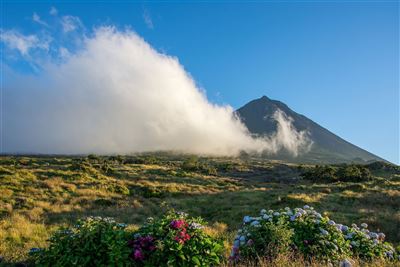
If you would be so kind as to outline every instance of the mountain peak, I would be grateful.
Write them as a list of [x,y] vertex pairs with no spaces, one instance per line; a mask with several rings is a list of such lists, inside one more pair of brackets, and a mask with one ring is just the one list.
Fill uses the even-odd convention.
[[264,118],[273,118],[273,114],[278,110],[282,111],[288,116],[292,118],[294,128],[298,131],[307,131],[314,144],[310,152],[292,160],[303,162],[324,162],[329,163],[352,162],[382,161],[382,159],[348,142],[306,117],[297,113],[291,109],[284,103],[280,101],[271,99],[264,95],[262,97],[252,101],[235,111],[251,133],[258,135],[270,135],[277,131],[277,124],[275,120],[267,120]]

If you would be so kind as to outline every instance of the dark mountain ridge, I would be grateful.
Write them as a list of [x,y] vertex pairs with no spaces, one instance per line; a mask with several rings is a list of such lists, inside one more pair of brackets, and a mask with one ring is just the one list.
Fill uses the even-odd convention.
[[301,154],[295,157],[284,151],[279,152],[276,156],[266,156],[271,158],[297,162],[312,163],[346,163],[350,162],[361,163],[366,163],[374,161],[385,161],[385,160],[359,147],[352,144],[311,120],[303,115],[297,113],[291,109],[285,104],[276,100],[272,100],[265,96],[261,98],[251,101],[236,111],[239,117],[253,135],[267,135],[277,131],[277,123],[273,117],[274,113],[278,110],[280,110],[293,119],[293,125],[297,131],[308,131],[310,139],[314,142],[309,152]]

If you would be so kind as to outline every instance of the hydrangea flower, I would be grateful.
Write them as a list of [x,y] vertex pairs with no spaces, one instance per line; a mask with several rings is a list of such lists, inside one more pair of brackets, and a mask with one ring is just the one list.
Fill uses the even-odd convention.
[[243,222],[246,223],[248,223],[252,221],[252,218],[250,216],[246,216],[243,218]]

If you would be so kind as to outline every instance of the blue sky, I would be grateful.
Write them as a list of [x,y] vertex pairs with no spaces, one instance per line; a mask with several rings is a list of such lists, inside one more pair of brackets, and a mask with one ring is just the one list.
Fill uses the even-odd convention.
[[[26,35],[36,32],[41,32],[53,26],[55,16],[49,13],[53,6],[57,11],[57,16],[71,15],[80,19],[83,31],[89,34],[94,27],[111,24],[121,28],[130,27],[159,51],[177,57],[179,61],[205,91],[210,101],[220,104],[229,104],[236,108],[255,98],[265,95],[284,102],[297,112],[303,114],[352,143],[393,162],[399,163],[399,1],[367,1],[347,2],[343,1],[267,2],[240,3],[218,2],[171,3],[155,2],[148,3],[121,1],[115,3],[104,1],[97,2],[93,1],[81,3],[64,1],[60,2],[18,2],[5,1],[2,7],[2,30],[12,29]],[[3,57],[7,64],[16,70],[24,72],[35,71],[21,59]],[[74,46],[72,37],[62,39],[60,35],[58,39],[72,50]],[[35,21],[33,13],[37,14]]]

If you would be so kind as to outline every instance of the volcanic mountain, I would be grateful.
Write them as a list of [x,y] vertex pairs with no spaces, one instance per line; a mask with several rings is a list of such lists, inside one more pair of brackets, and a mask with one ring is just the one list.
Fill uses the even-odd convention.
[[236,113],[252,134],[260,136],[274,133],[277,129],[277,122],[273,119],[273,114],[278,110],[280,110],[293,119],[293,126],[299,131],[308,131],[311,140],[313,144],[308,152],[301,154],[296,157],[282,151],[273,156],[269,155],[264,156],[273,159],[277,159],[294,162],[311,163],[346,163],[350,162],[359,163],[365,163],[373,161],[384,161],[383,159],[357,146],[350,143],[321,126],[310,119],[302,115],[297,113],[291,109],[285,104],[276,100],[272,100],[265,96],[261,98],[251,101],[236,111]]

